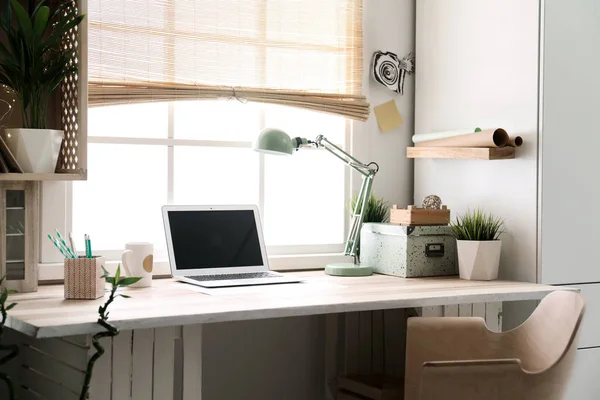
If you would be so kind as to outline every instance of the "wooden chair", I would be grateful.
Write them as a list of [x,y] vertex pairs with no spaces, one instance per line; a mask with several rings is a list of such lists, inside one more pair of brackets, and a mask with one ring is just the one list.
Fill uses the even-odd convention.
[[502,333],[490,332],[482,318],[412,318],[408,319],[405,389],[405,400],[562,400],[570,376],[576,352],[577,337],[584,310],[584,299],[575,292],[556,291],[546,297],[527,321],[516,329]]

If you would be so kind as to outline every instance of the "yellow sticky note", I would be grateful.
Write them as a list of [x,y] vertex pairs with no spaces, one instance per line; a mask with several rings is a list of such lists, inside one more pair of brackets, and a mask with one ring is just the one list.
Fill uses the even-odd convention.
[[398,111],[395,101],[393,100],[374,107],[374,113],[378,124],[380,128],[383,133],[391,131],[393,129],[398,127],[403,124],[403,120],[401,116]]

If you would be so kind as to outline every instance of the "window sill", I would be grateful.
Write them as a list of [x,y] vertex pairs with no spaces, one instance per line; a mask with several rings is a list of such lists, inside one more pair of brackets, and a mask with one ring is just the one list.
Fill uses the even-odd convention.
[[[313,270],[324,269],[326,264],[336,262],[348,262],[351,258],[340,254],[330,254],[281,255],[269,257],[270,269],[276,271]],[[38,279],[40,283],[53,283],[64,279],[63,263],[40,263],[38,266]],[[168,261],[165,260],[155,261],[153,274],[155,278],[161,278],[170,277],[171,275]],[[109,272],[113,274],[117,267],[120,261],[108,261],[106,267]]]

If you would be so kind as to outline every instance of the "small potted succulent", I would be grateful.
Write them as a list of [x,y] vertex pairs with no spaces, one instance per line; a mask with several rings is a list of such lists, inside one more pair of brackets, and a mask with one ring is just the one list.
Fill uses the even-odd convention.
[[44,0],[38,2],[30,1],[28,11],[16,0],[9,0],[0,15],[0,31],[3,37],[0,38],[0,84],[12,92],[18,98],[22,112],[22,129],[6,129],[5,140],[24,172],[53,173],[55,169],[64,133],[60,130],[47,129],[47,113],[50,99],[55,89],[71,74],[77,71],[77,64],[70,62],[77,47],[65,48],[61,45],[65,36],[83,20],[84,15],[77,15],[76,7],[69,7],[69,3],[63,3],[52,12]]
[[502,243],[499,237],[503,232],[504,222],[502,219],[477,209],[477,210],[458,216],[455,221],[450,224],[451,231],[457,240],[457,251],[459,267],[459,274],[461,279],[472,280],[493,280],[498,278],[499,263]]

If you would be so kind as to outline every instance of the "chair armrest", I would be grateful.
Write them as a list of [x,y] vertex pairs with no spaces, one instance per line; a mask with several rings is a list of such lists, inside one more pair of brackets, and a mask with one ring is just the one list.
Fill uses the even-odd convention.
[[405,400],[418,400],[418,393],[423,363],[434,361],[467,360],[484,360],[502,358],[499,354],[499,348],[498,341],[502,334],[489,331],[482,318],[472,317],[467,318],[461,317],[436,317],[432,318],[409,318],[407,324],[405,383]]
[[457,361],[427,362],[423,366],[419,400],[503,400],[507,399],[516,400],[525,400],[524,385],[526,381],[518,359],[498,359],[496,360],[472,361]]

